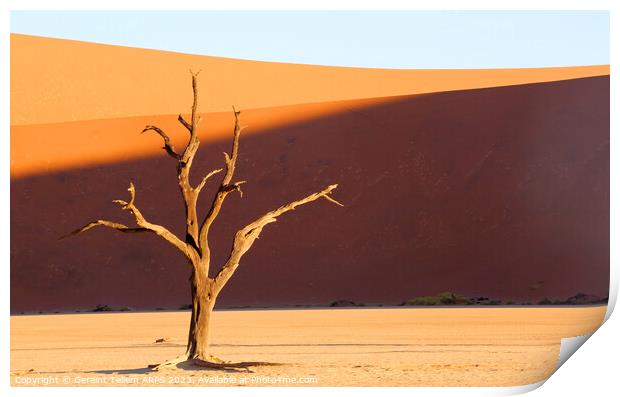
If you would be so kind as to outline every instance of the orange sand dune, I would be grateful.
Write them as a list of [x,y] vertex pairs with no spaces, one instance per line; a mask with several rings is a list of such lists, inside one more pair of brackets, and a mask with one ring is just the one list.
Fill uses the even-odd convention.
[[[11,126],[11,177],[19,177],[81,167],[131,160],[160,153],[165,156],[162,149],[162,139],[153,132],[139,134],[146,125],[153,124],[163,129],[170,137],[175,147],[180,151],[186,144],[189,133],[177,120],[176,115],[161,115],[80,121],[75,122]],[[244,131],[244,136],[284,125],[301,122],[338,113],[354,112],[368,107],[402,100],[403,96],[295,105],[280,107],[242,111],[242,123],[248,127]],[[232,110],[225,112],[202,114],[199,135],[203,143],[220,141],[232,136],[234,121]],[[189,115],[184,116],[189,121]]]
[[[261,126],[290,114],[310,113],[311,105],[297,105],[295,111],[273,108],[245,112],[242,120],[250,126],[242,136],[235,180],[247,180],[242,198],[231,194],[211,235],[213,276],[227,258],[231,241],[237,230],[266,212],[333,183],[340,184],[334,197],[346,205],[342,209],[323,200],[280,218],[277,224],[265,231],[219,299],[217,307],[323,305],[341,299],[365,303],[397,304],[411,298],[447,291],[519,302],[537,302],[544,298],[565,299],[580,292],[605,297],[609,289],[609,76],[546,83],[407,96],[361,108],[370,101],[351,102],[339,112],[266,129]],[[125,156],[127,160],[11,179],[11,310],[91,309],[100,304],[138,308],[176,307],[189,301],[188,269],[179,252],[153,235],[141,234],[130,236],[99,229],[64,241],[57,238],[96,218],[134,225],[133,217],[111,201],[126,198],[129,180],[136,184],[138,205],[146,218],[184,236],[185,216],[176,182],[175,163],[161,149],[161,140],[154,134],[138,134],[144,123],[153,121],[176,133],[173,141],[178,149],[185,132],[173,117],[145,117],[111,120],[13,128],[16,139],[28,131],[39,155],[49,154],[49,164],[108,153]],[[230,139],[215,139],[231,132],[231,112],[210,116],[204,121],[203,144],[191,168],[194,186],[209,171],[223,166],[222,151],[230,149]],[[197,208],[204,217],[220,179],[215,177],[206,187]],[[156,155],[134,158],[133,150],[157,150]],[[14,167],[29,154],[23,145],[19,157],[13,153]]]
[[187,109],[191,99],[188,70],[201,70],[202,95],[201,106],[205,112],[216,112],[229,109],[232,104],[245,109],[288,105],[293,104],[400,95],[561,80],[610,74],[608,65],[581,67],[524,69],[464,70],[407,70],[347,68],[250,61],[131,48],[13,34],[11,40],[11,125],[18,125],[174,113]]

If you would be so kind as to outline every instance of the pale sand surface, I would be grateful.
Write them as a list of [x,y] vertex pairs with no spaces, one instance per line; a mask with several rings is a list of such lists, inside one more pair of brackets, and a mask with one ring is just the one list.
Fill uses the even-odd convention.
[[[258,386],[267,379],[278,385],[290,385],[289,379],[310,379],[311,385],[328,386],[513,386],[535,383],[551,375],[555,368],[560,348],[560,339],[590,333],[600,326],[605,314],[606,306],[570,308],[421,308],[272,310],[218,311],[214,313],[212,336],[213,354],[230,361],[266,361],[285,365],[252,368],[252,372],[228,372],[216,370],[190,371],[179,369],[148,373],[145,366],[175,357],[183,352],[190,312],[112,313],[18,316],[11,316],[11,385],[50,380],[51,385],[74,385],[79,381],[96,381],[98,386],[119,386],[118,382],[143,386],[161,382],[165,385],[204,385],[225,382]],[[161,337],[171,338],[167,343],[153,343]]]

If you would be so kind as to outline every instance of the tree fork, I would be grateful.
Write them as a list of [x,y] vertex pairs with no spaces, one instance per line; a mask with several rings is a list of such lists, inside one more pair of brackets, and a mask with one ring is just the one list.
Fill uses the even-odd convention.
[[184,203],[186,219],[185,237],[184,242],[166,228],[147,221],[135,204],[135,188],[132,182],[129,187],[130,201],[115,200],[122,208],[132,213],[138,226],[132,227],[105,220],[93,221],[61,238],[78,234],[98,226],[103,226],[125,233],[151,232],[161,237],[180,251],[191,266],[191,274],[189,280],[192,303],[192,310],[185,354],[174,359],[152,367],[160,369],[186,361],[202,367],[229,369],[247,368],[251,366],[271,364],[258,362],[229,363],[218,359],[209,354],[209,334],[212,312],[219,294],[238,267],[243,256],[259,237],[265,226],[276,221],[278,217],[300,206],[322,198],[337,205],[343,206],[330,196],[337,186],[333,184],[318,192],[281,206],[275,210],[269,212],[239,230],[235,235],[229,256],[215,277],[209,277],[210,253],[208,238],[211,226],[219,214],[225,200],[229,193],[236,191],[242,195],[241,185],[247,181],[232,182],[238,156],[240,135],[243,128],[240,123],[240,112],[233,107],[234,123],[232,148],[230,154],[224,152],[225,164],[225,173],[213,198],[211,206],[199,226],[197,205],[200,193],[209,179],[224,170],[217,169],[207,173],[196,187],[192,187],[189,178],[191,167],[200,144],[198,136],[198,127],[200,120],[198,112],[199,88],[197,74],[192,73],[193,100],[189,122],[179,114],[178,121],[190,134],[189,140],[181,154],[174,149],[167,134],[159,126],[147,125],[141,132],[154,131],[163,139],[165,152],[177,161],[177,171],[178,183]]

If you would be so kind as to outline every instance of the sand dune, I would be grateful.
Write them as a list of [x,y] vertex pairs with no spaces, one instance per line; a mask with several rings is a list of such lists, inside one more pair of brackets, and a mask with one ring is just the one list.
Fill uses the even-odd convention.
[[[242,137],[237,176],[246,181],[243,198],[230,196],[212,234],[214,272],[224,260],[236,229],[279,205],[335,182],[340,184],[335,197],[346,205],[342,209],[320,201],[285,216],[264,232],[219,300],[220,307],[325,304],[340,298],[359,302],[396,304],[412,297],[447,291],[509,299],[537,301],[544,297],[566,298],[578,292],[607,296],[609,284],[609,77],[598,77],[566,81],[402,97],[398,100],[348,108],[320,117],[269,127],[270,117],[279,118],[284,109],[247,112],[245,121],[252,125]],[[62,124],[56,130],[60,136],[83,136],[81,150],[41,139],[36,141],[47,149],[71,158],[72,152],[109,152],[112,148],[89,138],[105,131],[127,137],[117,146],[146,147],[158,153],[137,159],[128,151],[120,161],[14,178],[11,185],[11,310],[92,308],[97,304],[152,308],[159,306],[173,307],[188,302],[187,272],[181,256],[172,248],[149,235],[124,236],[109,230],[96,230],[59,242],[58,237],[93,219],[103,218],[131,223],[131,218],[110,201],[126,197],[128,181],[136,183],[138,205],[147,218],[183,235],[184,216],[176,181],[174,161],[165,155],[156,136],[140,136],[136,132],[149,118]],[[222,151],[229,149],[229,138],[206,143],[193,165],[195,183],[208,171],[222,166]],[[205,127],[228,131],[230,124],[225,115],[205,121]],[[165,127],[176,124],[174,117],[154,119]],[[204,211],[210,200],[205,197],[198,209]],[[304,113],[305,104],[292,113]]]
[[[203,124],[200,135],[204,148],[194,162],[193,180],[222,165],[222,151],[229,149],[233,104],[245,111],[237,176],[248,182],[243,199],[231,195],[211,234],[213,272],[224,262],[233,232],[266,211],[332,183],[341,184],[335,195],[344,209],[318,202],[284,217],[265,231],[218,300],[218,307],[324,305],[339,298],[365,303],[397,304],[409,298],[446,291],[511,300],[537,302],[541,297],[564,298],[579,292],[606,296],[609,284],[609,66],[531,69],[465,70],[399,70],[344,68],[236,60],[52,39],[13,34],[11,44],[11,311],[90,309],[99,304],[137,308],[176,307],[189,301],[186,264],[175,250],[151,235],[128,236],[101,229],[59,242],[58,237],[91,220],[104,218],[131,224],[132,218],[110,202],[125,197],[129,180],[137,185],[137,204],[147,218],[183,236],[184,221],[173,161],[163,153],[158,136],[138,133],[145,124],[156,124],[168,131],[178,148],[188,136],[175,117],[191,103],[188,69],[201,70]],[[409,309],[251,311],[219,311],[214,314],[213,352],[229,360],[275,361],[286,365],[258,369],[256,376],[315,378],[318,385],[514,386],[540,381],[553,373],[559,350],[559,339],[593,331],[603,319],[604,307],[585,308]],[[11,317],[11,382],[38,377],[100,378],[124,375],[144,379],[146,364],[175,356],[182,351],[189,312]],[[162,344],[151,343],[164,335],[172,340]],[[194,381],[205,373],[184,373]],[[204,198],[198,209],[204,211],[209,202]]]
[[201,70],[202,97],[201,108],[206,112],[227,111],[233,104],[242,109],[247,109],[341,100],[400,95],[561,80],[609,74],[609,65],[560,68],[471,70],[399,70],[332,67],[249,61],[166,52],[12,34],[11,39],[11,125],[36,124],[149,115],[175,114],[188,107],[191,100],[188,69]]
[[[170,137],[174,146],[180,148],[186,145],[189,135],[187,131],[177,120],[177,115],[157,115],[136,117],[79,121],[75,122],[11,126],[11,176],[15,178],[64,170],[138,159],[162,154],[161,137],[151,132],[140,134],[145,125],[154,124],[163,129]],[[242,112],[242,123],[248,127],[244,132],[244,137],[303,122],[310,123],[314,120],[342,113],[357,112],[369,107],[400,101],[407,98],[399,97],[386,97],[346,101],[342,101],[248,110]],[[234,119],[231,111],[216,113],[203,113],[199,134],[202,144],[206,145],[231,139]],[[79,149],[75,148],[79,140]]]
[[[28,386],[38,381],[57,380],[49,386],[237,386],[244,381],[247,386],[512,386],[536,383],[549,377],[556,369],[561,339],[593,332],[602,322],[606,307],[586,308],[371,309],[244,311],[216,311],[213,317],[212,342],[214,354],[229,361],[264,361],[285,364],[273,367],[255,367],[252,373],[243,372],[167,370],[162,372],[149,372],[145,366],[172,358],[183,352],[190,312],[108,314],[91,314],[11,317],[11,385]],[[165,343],[153,343],[162,336],[170,339]],[[162,383],[149,383],[149,377],[161,379]],[[292,378],[308,383],[289,383]]]

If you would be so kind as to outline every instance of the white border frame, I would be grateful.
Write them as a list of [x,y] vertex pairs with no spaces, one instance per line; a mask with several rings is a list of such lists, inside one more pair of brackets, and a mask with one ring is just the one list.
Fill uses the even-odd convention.
[[[259,8],[256,1],[242,0],[224,2],[220,1],[177,0],[173,2],[160,0],[137,1],[117,0],[83,2],[75,0],[55,0],[52,8],[49,1],[39,0],[22,1],[8,0],[0,3],[0,31],[2,39],[0,43],[2,76],[1,109],[4,168],[1,174],[7,193],[1,195],[4,226],[1,230],[0,243],[2,247],[1,308],[2,317],[0,353],[0,389],[3,395],[81,395],[86,391],[75,388],[10,388],[9,363],[10,350],[9,313],[10,285],[10,232],[9,228],[10,202],[8,191],[10,179],[10,147],[9,143],[10,93],[9,35],[11,10],[69,10],[73,9],[86,10],[183,10],[202,9],[225,10],[279,10],[341,10],[348,9],[371,10],[553,10],[610,10],[611,28],[610,42],[611,76],[611,109],[620,109],[618,105],[618,53],[620,32],[616,25],[620,11],[619,2],[610,0],[519,0],[470,0],[466,1],[452,0],[384,0],[380,1],[360,0],[355,1],[323,0],[307,1],[262,0]],[[577,354],[577,359],[570,360],[552,377],[549,383],[535,392],[539,395],[581,395],[585,394],[604,395],[603,391],[613,390],[618,384],[614,366],[620,352],[615,337],[620,329],[619,321],[615,318],[606,323]],[[538,388],[542,383],[533,385],[505,388],[296,388],[295,395],[313,395],[317,392],[342,395],[375,395],[379,393],[393,395],[502,395],[522,393]],[[610,316],[617,298],[618,286],[618,211],[612,204],[610,237],[611,253],[610,286],[609,305],[606,320]],[[618,175],[620,154],[615,143],[618,132],[618,114],[611,111],[611,204],[618,198],[618,184],[614,177]],[[167,396],[180,390],[168,388],[89,388],[87,393],[94,396],[120,393],[125,394],[147,393],[151,396]],[[277,396],[290,394],[291,390],[287,388],[218,388],[217,395],[244,394]]]

